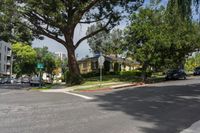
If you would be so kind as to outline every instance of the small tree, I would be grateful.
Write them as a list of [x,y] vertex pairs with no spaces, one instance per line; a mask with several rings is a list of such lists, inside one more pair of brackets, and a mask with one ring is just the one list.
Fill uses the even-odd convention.
[[44,47],[42,48],[35,48],[35,50],[37,53],[37,63],[43,63],[44,65],[44,71],[49,74],[53,75],[53,72],[56,67],[56,61],[57,59],[54,54],[48,51],[48,47]]
[[12,45],[12,51],[14,59],[13,64],[13,72],[17,74],[17,76],[21,76],[23,74],[31,74],[36,72],[35,68],[36,64],[36,51],[30,46],[26,44],[20,43],[16,43]]
[[[88,42],[91,49],[92,49],[93,53],[100,53],[100,52],[107,55],[112,55],[110,54],[117,56],[117,55],[122,53],[123,51],[122,47],[123,39],[123,31],[119,29],[114,29],[109,33],[104,31],[104,32],[99,33],[92,37],[87,39]],[[96,24],[98,25],[93,25],[87,29],[87,34],[89,34],[98,28],[100,24]]]

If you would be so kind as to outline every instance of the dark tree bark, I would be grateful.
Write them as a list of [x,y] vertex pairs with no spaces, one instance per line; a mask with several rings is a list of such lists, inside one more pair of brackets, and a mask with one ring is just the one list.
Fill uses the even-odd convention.
[[146,62],[145,62],[142,67],[142,72],[141,77],[144,83],[147,79],[147,71],[146,73],[148,66]]
[[65,33],[66,33],[65,35],[65,39],[66,43],[65,46],[67,50],[68,54],[68,64],[69,72],[68,76],[70,77],[66,78],[69,80],[65,82],[72,84],[70,85],[81,84],[83,80],[83,79],[80,73],[79,65],[78,64],[75,54],[76,47],[75,47],[73,39],[74,37],[74,32],[75,26],[71,27],[68,27]]
[[66,81],[69,83],[73,85],[76,84],[81,84],[82,82],[82,78],[80,73],[80,69],[79,68],[78,63],[75,56],[75,48],[71,47],[69,47],[67,48],[68,54],[68,65],[70,74],[68,75],[71,77],[68,77],[69,81]]

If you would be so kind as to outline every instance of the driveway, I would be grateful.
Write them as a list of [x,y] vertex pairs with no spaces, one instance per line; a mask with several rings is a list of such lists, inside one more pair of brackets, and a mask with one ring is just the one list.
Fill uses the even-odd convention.
[[[198,122],[200,119],[200,78],[191,78],[193,79],[185,80],[171,81],[147,86],[143,87],[123,89],[105,92],[81,93],[79,94],[85,96],[92,97],[92,100],[85,99],[77,96],[65,93],[44,93],[36,91],[18,90],[10,90],[7,92],[2,93],[0,88],[0,133],[178,133],[186,131],[185,129],[190,128],[193,124],[196,127],[200,126]],[[199,133],[197,131],[193,133]]]

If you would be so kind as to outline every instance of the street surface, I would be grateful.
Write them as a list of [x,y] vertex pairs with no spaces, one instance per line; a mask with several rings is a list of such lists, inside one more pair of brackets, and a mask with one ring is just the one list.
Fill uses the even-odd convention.
[[[171,81],[140,87],[134,87],[126,89],[120,89],[102,92],[87,92],[76,94],[72,92],[60,93],[47,93],[36,91],[29,91],[18,86],[0,86],[0,133],[200,133],[200,77],[197,77],[186,80]],[[87,99],[88,97],[92,99]]]

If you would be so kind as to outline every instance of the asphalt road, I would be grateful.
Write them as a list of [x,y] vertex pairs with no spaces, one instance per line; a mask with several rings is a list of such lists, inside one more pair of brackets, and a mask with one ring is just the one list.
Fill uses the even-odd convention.
[[79,94],[95,98],[92,100],[88,100],[77,96],[64,93],[46,93],[35,91],[28,91],[25,89],[4,87],[0,85],[0,133],[179,133],[190,126],[194,123],[200,120],[200,77],[187,80],[171,81],[162,83],[149,85],[149,86],[115,90],[114,91],[82,93]]

